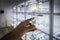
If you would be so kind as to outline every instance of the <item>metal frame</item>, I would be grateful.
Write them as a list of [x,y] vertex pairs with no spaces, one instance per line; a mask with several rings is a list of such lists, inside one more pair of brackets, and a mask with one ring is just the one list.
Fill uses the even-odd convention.
[[[50,21],[49,21],[50,23],[49,24],[50,24],[50,27],[49,27],[49,40],[53,40],[53,38],[57,39],[57,38],[53,37],[53,17],[54,15],[60,15],[59,13],[58,14],[53,12],[53,8],[54,8],[54,0],[49,0],[49,11],[50,11],[50,13],[41,13],[39,14],[39,13],[37,13],[38,15],[41,15],[42,14],[43,15],[43,14],[49,15]],[[21,12],[21,13],[28,13],[28,12],[25,12],[26,11],[26,6],[25,6],[24,12]],[[26,19],[26,14],[24,14],[25,15],[25,19]],[[17,11],[17,7],[16,7],[16,11]],[[16,16],[18,12],[16,12]],[[37,4],[37,3],[36,3]],[[19,12],[20,13],[20,12]],[[30,12],[29,13],[30,13]],[[32,12],[31,12],[32,13]],[[36,14],[36,13],[35,13]]]
[[49,3],[50,7],[49,5],[50,11],[50,24],[49,33],[50,31],[49,36],[49,40],[53,40],[53,4],[54,6],[53,2],[54,4],[54,0],[49,0]]

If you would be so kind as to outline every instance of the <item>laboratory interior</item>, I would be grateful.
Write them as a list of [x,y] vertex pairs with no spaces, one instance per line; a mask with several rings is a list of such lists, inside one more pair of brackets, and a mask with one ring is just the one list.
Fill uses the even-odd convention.
[[23,39],[21,40],[60,40],[60,20],[59,22],[60,18],[60,0],[0,0],[0,39],[9,32],[16,28],[16,26],[25,20],[29,19],[33,17],[34,17],[34,20],[32,22],[35,26],[35,27],[38,29],[32,32],[28,32],[24,34],[21,38]]

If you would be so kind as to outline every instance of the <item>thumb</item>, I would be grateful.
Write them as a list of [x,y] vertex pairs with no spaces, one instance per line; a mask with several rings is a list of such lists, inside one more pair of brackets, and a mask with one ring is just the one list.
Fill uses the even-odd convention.
[[33,25],[31,25],[25,29],[28,29],[26,31],[28,32],[36,30],[35,26]]

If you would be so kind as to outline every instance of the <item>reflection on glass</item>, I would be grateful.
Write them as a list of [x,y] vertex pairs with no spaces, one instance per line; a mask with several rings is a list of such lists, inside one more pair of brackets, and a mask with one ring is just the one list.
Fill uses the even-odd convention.
[[[26,39],[26,40],[49,40],[49,36],[43,33],[41,31],[37,30],[33,32],[29,32],[25,34],[22,38],[24,40]],[[25,35],[26,35],[26,36]],[[25,36],[25,37],[24,37]],[[23,38],[24,38],[24,39]]]
[[59,39],[60,39],[60,16],[58,15],[54,15],[54,27],[53,32],[54,30],[54,36]]
[[[49,33],[49,15],[38,15],[38,14],[30,13],[30,14],[29,13],[23,14],[23,13],[19,13],[17,14],[18,17],[16,17],[17,20],[15,20],[16,22],[14,22],[14,24],[16,28],[16,25],[18,25],[19,24],[19,22],[22,22],[23,20],[25,20],[25,17],[26,17],[26,19],[28,19],[34,17],[36,18],[34,19],[35,21],[33,21],[33,24],[35,24],[36,27],[37,29],[37,30],[31,33],[27,33],[27,37],[26,38],[28,40],[28,38],[29,38],[29,40],[31,40],[31,39],[34,40],[36,39],[37,40],[45,39],[45,36],[47,40],[49,37],[48,37],[49,36],[43,33],[44,31],[45,33]],[[42,33],[41,31],[43,31]],[[29,36],[31,34],[31,36]],[[30,38],[30,37],[32,37],[32,38]],[[42,30],[40,31],[40,30]],[[29,37],[27,38],[27,37]],[[24,38],[23,38],[24,39]],[[33,38],[33,39],[32,39]]]
[[18,22],[20,20],[21,21],[25,20],[25,15],[23,13],[19,13],[18,12],[17,17]]
[[28,18],[35,17],[35,20],[34,18],[35,21],[32,21],[33,25],[34,23],[37,29],[36,31],[27,33],[26,32],[25,37],[23,35],[23,40],[26,40],[24,39],[29,40],[46,40],[44,39],[49,40],[49,36],[45,34],[40,31],[41,30],[46,33],[49,33],[49,15],[42,15],[32,14],[28,14],[27,13],[26,18],[30,19]]
[[16,28],[16,26],[20,23],[25,20],[25,15],[22,13],[17,13],[17,16],[15,13],[13,18],[13,22],[12,26],[14,23],[14,28]]
[[16,19],[16,13],[13,14],[13,19]]
[[[44,13],[49,13],[49,1],[47,0],[43,1],[45,0],[28,0],[27,2],[19,4],[17,7],[17,12],[31,12]],[[14,10],[16,10],[15,7]],[[37,3],[37,1],[38,1],[38,2]]]
[[17,6],[13,7],[13,12],[16,12],[16,7]]
[[[34,17],[36,18],[34,19],[35,21],[32,21],[33,24],[35,24],[35,26],[36,26],[37,30],[33,32],[26,33],[23,37],[24,37],[23,40],[27,39],[26,40],[49,40],[49,36],[45,34],[45,33],[49,33],[49,15],[40,15],[36,13],[49,13],[49,2],[48,1],[43,1],[43,0],[28,0],[26,3],[23,3],[17,6],[17,7],[19,6],[20,8],[17,8],[18,10],[17,10],[17,14],[16,15],[17,15],[16,20],[18,25],[19,24],[19,22],[23,21],[23,20],[28,19]],[[23,13],[20,13],[20,12],[24,12],[24,14]],[[42,33],[41,31],[43,31]],[[44,34],[43,32],[45,32]],[[26,4],[26,3],[28,3]],[[19,12],[19,11],[21,11]],[[37,2],[38,1],[38,2]],[[15,23],[14,24],[15,24]],[[41,30],[41,31],[40,31]],[[26,36],[25,35],[26,35]],[[25,36],[25,37],[24,37]]]
[[27,15],[26,13],[26,19],[32,18],[32,15],[28,13]]
[[17,12],[20,12],[21,11],[19,6],[18,8],[17,6]]
[[49,33],[49,15],[45,15],[41,16],[37,16],[36,21],[36,28],[41,30],[47,33]]
[[54,0],[54,13],[60,13],[60,0]]
[[[30,1],[27,7],[27,12],[37,12],[37,13],[49,13],[49,1],[46,0],[34,0],[34,2],[32,0],[29,0]],[[35,3],[34,3],[35,2]]]

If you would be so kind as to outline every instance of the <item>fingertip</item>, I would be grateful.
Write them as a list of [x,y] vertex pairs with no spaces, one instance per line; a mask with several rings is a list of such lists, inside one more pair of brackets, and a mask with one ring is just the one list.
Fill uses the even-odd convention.
[[30,21],[34,19],[34,17],[27,20],[29,20]]
[[36,28],[32,28],[31,31],[33,31],[38,30]]

